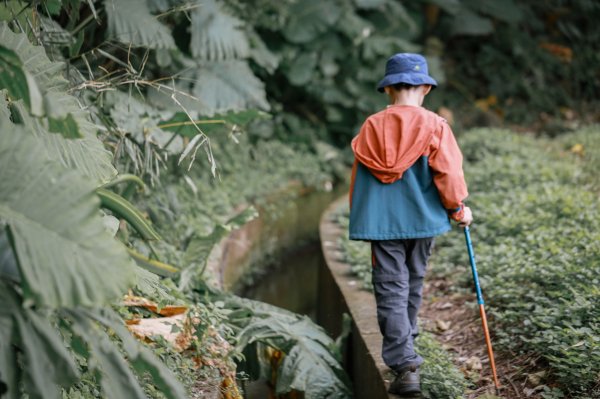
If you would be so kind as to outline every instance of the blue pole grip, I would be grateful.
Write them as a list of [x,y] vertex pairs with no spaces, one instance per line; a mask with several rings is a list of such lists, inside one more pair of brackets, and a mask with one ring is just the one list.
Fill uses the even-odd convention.
[[484,303],[478,276],[476,265],[475,257],[472,244],[469,226],[464,227],[464,231],[469,257],[473,278],[476,290],[477,299],[478,305],[483,305]]

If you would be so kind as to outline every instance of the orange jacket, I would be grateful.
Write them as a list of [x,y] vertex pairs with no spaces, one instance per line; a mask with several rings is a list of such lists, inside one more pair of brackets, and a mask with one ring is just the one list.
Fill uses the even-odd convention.
[[404,172],[423,156],[428,157],[428,163],[433,172],[433,181],[438,190],[442,204],[446,208],[453,219],[458,220],[462,218],[463,201],[468,195],[467,188],[462,168],[462,155],[451,129],[445,120],[436,114],[421,107],[400,105],[391,105],[382,111],[370,116],[363,125],[359,133],[352,141],[352,147],[355,157],[350,190],[350,205],[352,205],[352,197],[358,163],[363,165],[380,181],[387,184],[392,183],[402,178]]

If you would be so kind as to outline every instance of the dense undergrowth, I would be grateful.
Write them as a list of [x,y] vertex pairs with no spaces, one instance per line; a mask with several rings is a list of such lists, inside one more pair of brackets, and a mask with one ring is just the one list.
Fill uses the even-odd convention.
[[[0,170],[0,296],[5,305],[0,313],[0,394],[13,398],[184,398],[204,392],[238,399],[235,362],[270,363],[255,346],[271,347],[282,361],[274,367],[278,393],[300,390],[315,398],[328,390],[341,398],[349,395],[347,382],[335,354],[334,341],[306,318],[235,297],[220,290],[205,268],[209,252],[220,239],[258,214],[253,205],[269,201],[268,197],[293,184],[297,185],[285,195],[292,198],[303,190],[330,188],[333,175],[330,160],[337,152],[322,142],[311,151],[295,149],[281,142],[264,142],[247,134],[246,126],[268,117],[256,111],[215,113],[214,107],[201,114],[189,102],[192,94],[147,80],[167,64],[148,60],[148,53],[154,49],[174,48],[173,39],[150,12],[144,12],[145,1],[135,2],[141,9],[133,11],[129,2],[107,0],[98,11],[92,2],[0,3]],[[205,91],[200,102],[218,102],[221,110],[239,110],[251,104],[220,100]],[[107,48],[115,41],[130,45],[125,57],[121,47],[109,51],[85,49],[84,36]],[[148,86],[170,92],[169,103],[158,106],[150,104]],[[100,24],[99,14],[108,16],[108,26]],[[87,79],[80,74],[79,65],[88,70]],[[99,26],[83,28],[94,19]],[[261,103],[260,93],[248,94]],[[94,73],[107,74],[95,82]],[[203,8],[199,14],[217,11]],[[131,90],[117,90],[122,84]],[[149,26],[155,35],[147,36]]]
[[[465,159],[464,166],[470,192],[468,204],[473,209],[475,220],[472,233],[481,281],[496,337],[495,344],[500,351],[533,359],[536,369],[546,371],[542,383],[536,387],[547,398],[572,397],[588,398],[600,396],[600,224],[597,171],[599,166],[597,154],[600,147],[600,127],[592,126],[554,140],[515,134],[505,130],[481,129],[466,132],[459,140]],[[470,289],[471,279],[462,235],[453,233],[439,237],[432,260],[432,272],[453,281],[457,290]],[[359,243],[343,242],[349,262],[368,288],[370,278],[368,249]]]
[[[572,153],[564,143],[580,144],[592,155],[598,150],[598,127],[591,127],[555,142],[523,136],[500,130],[477,130],[466,134],[460,141],[465,157],[465,169],[471,193],[469,203],[474,210],[475,222],[472,231],[482,282],[496,326],[499,346],[513,353],[538,359],[538,367],[549,371],[544,383],[547,397],[598,395],[600,366],[600,290],[600,217],[597,211],[599,204],[597,193],[585,188],[597,185],[597,177],[592,171],[596,159]],[[461,277],[463,287],[468,273],[456,273],[456,267],[465,264],[460,237],[449,235],[439,241],[434,268],[437,272]]]

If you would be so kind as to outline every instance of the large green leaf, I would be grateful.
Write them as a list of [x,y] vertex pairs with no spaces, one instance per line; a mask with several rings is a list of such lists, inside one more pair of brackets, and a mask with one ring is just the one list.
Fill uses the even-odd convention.
[[208,0],[204,1],[200,0],[198,6],[192,13],[190,30],[191,36],[190,49],[193,56],[203,60],[220,60],[242,58],[248,57],[249,52],[249,46],[247,37],[243,31],[244,23],[234,16],[227,14],[215,0]]
[[119,399],[123,398],[140,399],[146,399],[145,395],[133,373],[123,356],[120,352],[118,346],[109,339],[104,332],[99,329],[82,311],[70,311],[70,317],[73,322],[72,326],[73,332],[88,344],[90,357],[91,369],[95,372],[96,380],[99,382],[103,392],[103,397],[110,399]]
[[4,175],[0,182],[0,218],[7,222],[24,287],[24,295],[40,305],[55,307],[61,306],[90,305],[108,302],[123,293],[133,280],[132,265],[123,247],[106,232],[99,214],[99,201],[94,192],[94,184],[75,170],[66,169],[56,162],[48,158],[43,145],[21,127],[0,119],[0,169]]
[[204,63],[197,71],[196,80],[192,93],[196,97],[200,99],[205,108],[205,113],[209,114],[243,110],[249,108],[259,108],[267,111],[270,107],[267,100],[264,85],[253,73],[247,63],[243,61],[225,61]]
[[[183,399],[187,398],[185,390],[170,370],[150,351],[135,340],[131,334],[125,327],[119,316],[109,309],[86,310],[81,309],[69,312],[75,323],[76,333],[87,339],[94,328],[91,321],[96,321],[113,332],[121,340],[123,349],[136,372],[141,375],[148,373],[152,378],[153,382],[167,399]],[[129,367],[125,362],[118,348],[103,334],[98,331],[92,334],[96,337],[97,342],[89,342],[93,356],[97,358],[100,363],[99,371],[101,375],[102,386],[107,398],[147,398],[144,394],[139,392],[139,385]]]
[[[15,52],[19,57],[25,69],[35,80],[44,96],[44,109],[48,118],[39,118],[31,117],[23,104],[18,102],[13,103],[24,123],[30,127],[29,131],[34,132],[44,143],[51,158],[60,159],[64,166],[76,168],[99,184],[108,182],[117,173],[112,164],[111,154],[106,150],[96,136],[99,126],[92,122],[90,118],[90,112],[82,107],[77,98],[68,94],[69,84],[62,76],[64,64],[50,61],[41,46],[35,46],[30,43],[25,34],[17,34],[11,31],[3,21],[0,25],[0,43]],[[64,141],[60,135],[49,134],[50,130],[68,137],[82,137],[78,139]]]
[[[0,314],[0,331],[2,331],[2,340],[6,347],[6,352],[2,356],[4,360],[0,360],[0,374],[9,376],[9,388],[15,393],[17,383],[19,377],[23,378],[23,389],[28,393],[30,398],[60,398],[59,386],[67,386],[76,381],[79,375],[76,363],[64,344],[63,339],[45,315],[23,306],[22,301],[14,286],[0,280],[0,301],[3,305]],[[10,370],[15,365],[11,359],[11,354],[16,357],[17,349],[21,353],[22,365],[22,376],[18,376],[19,372],[17,368]]]
[[0,42],[7,48],[15,52],[21,61],[25,71],[29,73],[41,90],[44,97],[43,102],[44,113],[51,119],[63,119],[71,114],[78,127],[77,137],[96,135],[98,127],[89,120],[89,112],[83,109],[76,97],[66,94],[70,83],[61,75],[65,68],[64,63],[50,61],[43,47],[32,45],[25,34],[12,32],[6,23],[2,22],[0,26]]
[[0,46],[0,89],[7,89],[10,96],[14,99],[23,99],[33,113],[38,115],[42,113],[42,96],[40,90],[32,76],[24,69],[20,60],[15,52],[1,45]]
[[276,389],[278,394],[289,392],[294,389],[305,392],[305,398],[346,398],[350,396],[349,383],[344,371],[333,355],[331,349],[335,345],[332,339],[318,326],[305,316],[300,316],[267,304],[231,296],[227,299],[229,307],[235,310],[230,314],[230,322],[243,328],[238,335],[238,350],[243,351],[247,347],[256,343],[262,343],[283,351],[285,356],[277,371],[278,379]]
[[125,44],[130,44],[136,47],[146,47],[156,49],[170,49],[176,47],[173,38],[168,28],[157,20],[157,18],[150,13],[146,0],[105,0],[104,3],[108,19],[108,31],[110,36]]
[[112,163],[112,158],[110,153],[104,147],[101,141],[94,134],[78,139],[73,139],[65,140],[62,135],[49,133],[42,119],[32,117],[28,115],[24,106],[21,102],[13,103],[14,107],[18,112],[26,128],[27,133],[34,136],[44,144],[44,149],[47,155],[52,159],[59,161],[64,167],[76,169],[89,178],[97,185],[101,185],[113,179],[117,172]]

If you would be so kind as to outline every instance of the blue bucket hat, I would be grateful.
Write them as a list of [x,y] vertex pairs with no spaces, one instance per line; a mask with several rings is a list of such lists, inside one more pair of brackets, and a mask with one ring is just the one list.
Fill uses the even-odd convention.
[[436,87],[437,83],[428,73],[428,68],[426,59],[421,54],[405,53],[398,53],[389,58],[386,64],[385,75],[383,79],[378,84],[376,89],[380,92],[384,92],[384,87],[400,83],[412,85],[423,85],[427,84]]

